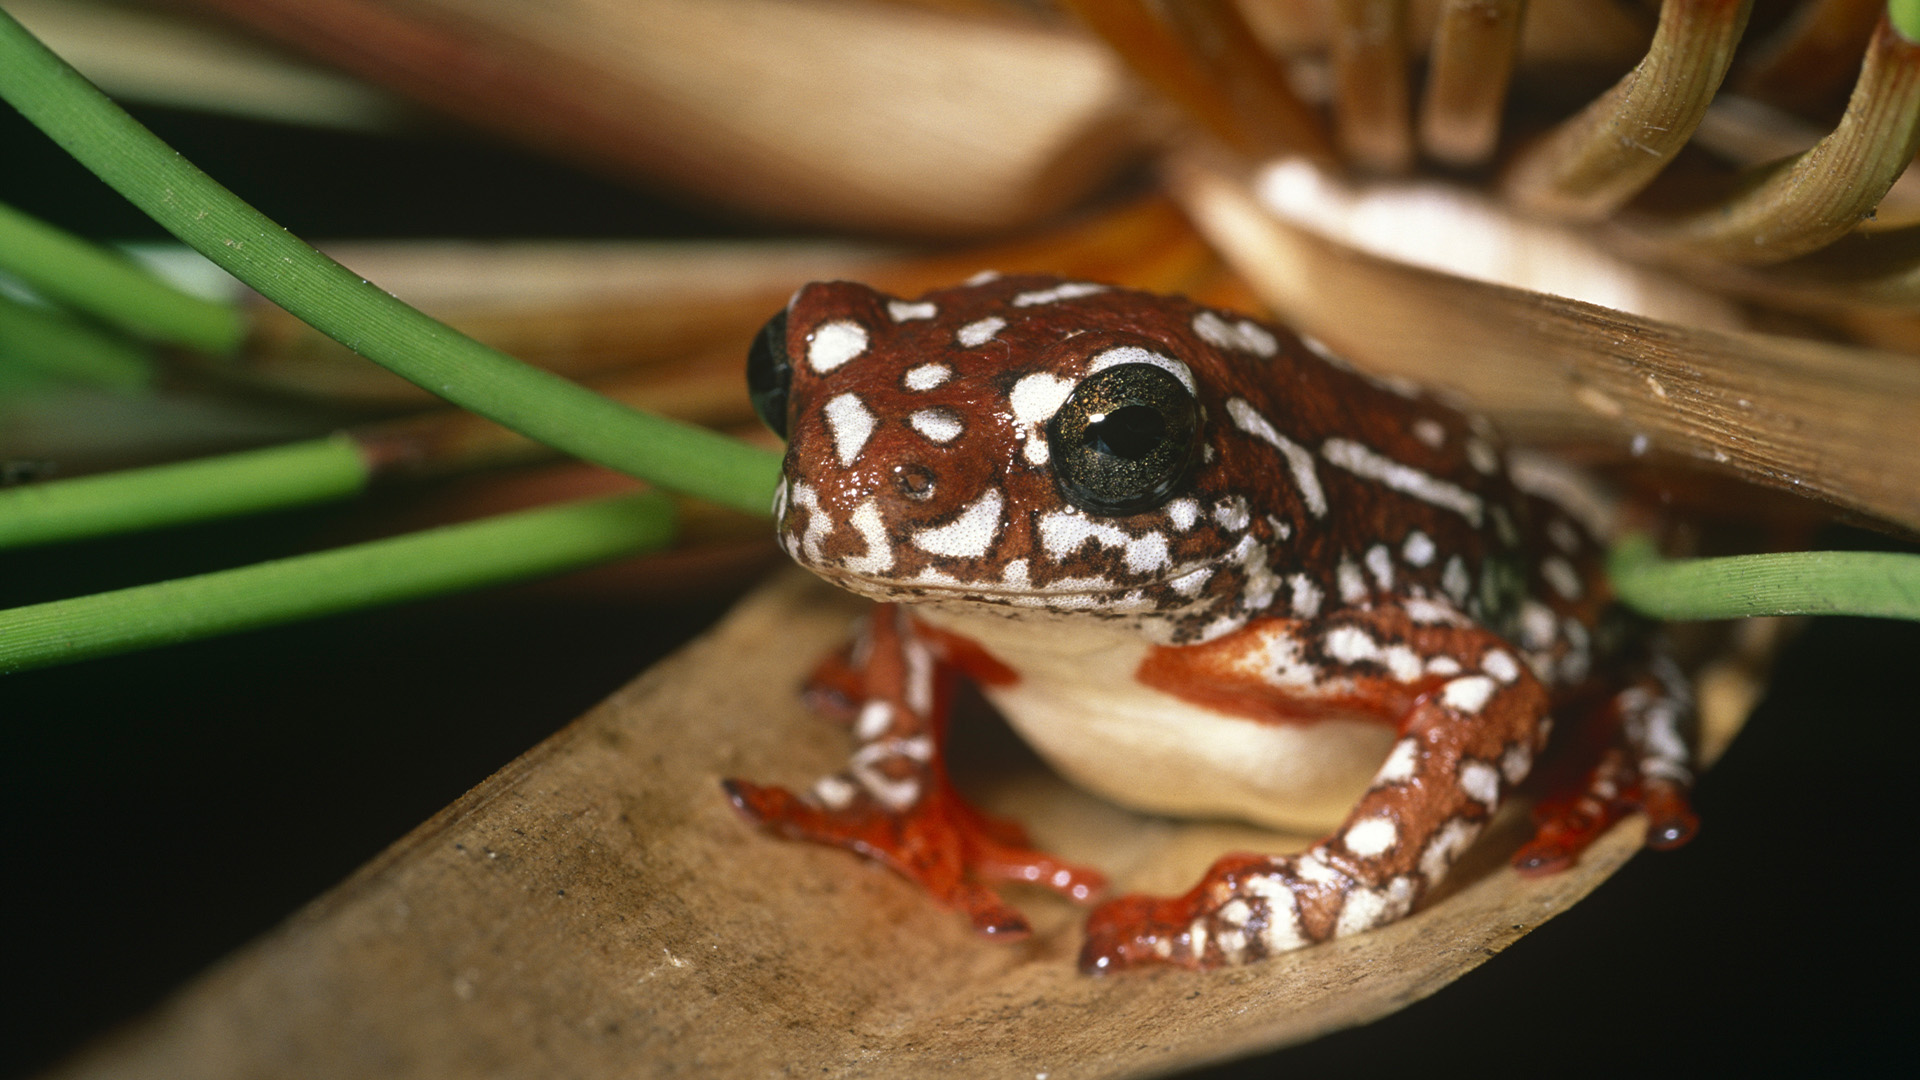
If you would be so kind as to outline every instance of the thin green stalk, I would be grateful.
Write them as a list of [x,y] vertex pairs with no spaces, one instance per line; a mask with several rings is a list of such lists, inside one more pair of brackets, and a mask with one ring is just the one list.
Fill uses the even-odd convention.
[[777,455],[707,430],[638,412],[491,349],[404,304],[301,242],[205,175],[114,105],[4,13],[0,13],[0,94],[87,167],[184,242],[305,322],[421,387],[552,447],[660,484],[753,513],[767,514],[779,465]]
[[87,313],[138,336],[223,355],[237,348],[245,333],[245,322],[236,306],[182,292],[135,261],[42,222],[0,202],[0,269],[15,275],[45,297]]
[[1920,0],[1889,0],[1888,11],[1890,21],[1895,29],[1908,41],[1920,41]]
[[1876,552],[1799,552],[1682,560],[1662,560],[1649,537],[1633,534],[1616,545],[1609,557],[1609,571],[1616,591],[1630,607],[1661,619],[1718,619],[1766,615],[1854,615],[1920,620],[1920,555]]
[[80,322],[55,309],[36,307],[0,294],[0,366],[23,365],[57,380],[91,386],[130,396],[144,391],[153,381],[153,368],[145,346]]
[[9,673],[555,573],[663,546],[673,534],[673,505],[663,494],[647,493],[539,509],[235,569],[0,612],[0,673]]
[[371,469],[357,441],[344,434],[294,444],[168,465],[24,485],[0,491],[0,549],[43,544],[255,512],[351,496],[365,489]]

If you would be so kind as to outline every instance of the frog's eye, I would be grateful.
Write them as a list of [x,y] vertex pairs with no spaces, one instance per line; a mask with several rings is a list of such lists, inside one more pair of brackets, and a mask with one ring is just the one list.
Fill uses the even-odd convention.
[[787,316],[784,310],[768,321],[754,339],[750,347],[747,360],[747,381],[752,405],[760,419],[776,434],[784,439],[787,434],[787,410],[793,368],[786,349]]
[[1047,424],[1048,449],[1056,485],[1065,500],[1090,513],[1113,515],[1135,513],[1158,506],[1172,496],[1186,479],[1197,448],[1198,404],[1179,378],[1160,366],[1132,362],[1103,369],[1081,382]]

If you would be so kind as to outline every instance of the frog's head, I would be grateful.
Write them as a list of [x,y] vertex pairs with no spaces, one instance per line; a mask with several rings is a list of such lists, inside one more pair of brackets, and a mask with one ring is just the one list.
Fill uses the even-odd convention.
[[1267,565],[1270,545],[1293,529],[1286,519],[1252,512],[1243,432],[1220,422],[1234,376],[1219,340],[1270,355],[1276,344],[1266,329],[1181,300],[1043,277],[989,277],[907,302],[846,281],[808,285],[766,326],[751,350],[748,381],[761,417],[790,443],[775,507],[781,541],[797,562],[857,593],[892,601],[974,604],[1135,620],[1167,640],[1195,640],[1227,631],[1270,600],[1278,581]]

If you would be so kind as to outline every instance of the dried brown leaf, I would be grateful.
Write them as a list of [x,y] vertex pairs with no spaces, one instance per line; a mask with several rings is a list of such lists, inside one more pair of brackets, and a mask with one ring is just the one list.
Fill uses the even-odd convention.
[[1755,482],[1810,496],[1911,529],[1920,529],[1920,492],[1911,481],[1912,463],[1920,458],[1920,369],[1908,356],[1764,334],[1705,330],[1410,266],[1353,250],[1267,215],[1239,179],[1191,160],[1173,172],[1175,191],[1225,256],[1283,318],[1377,372],[1459,390],[1522,441],[1581,442],[1624,456],[1634,443],[1679,454]]
[[[1376,1018],[1439,989],[1589,892],[1639,847],[1638,818],[1621,824],[1566,874],[1526,881],[1505,866],[1525,822],[1510,812],[1456,869],[1457,884],[1429,908],[1394,926],[1231,971],[1090,978],[1074,970],[1081,911],[1046,893],[1019,896],[1037,931],[1025,944],[987,943],[903,881],[840,851],[773,840],[740,821],[725,803],[718,780],[734,774],[801,784],[845,757],[845,733],[799,707],[795,689],[815,658],[838,643],[858,605],[797,571],[758,592],[718,628],[501,772],[269,936],[222,963],[148,1017],[58,1069],[61,1077],[570,1075],[579,1077],[792,1074],[891,1077],[1047,1075],[1057,1079],[1148,1075],[1295,1042]],[[1297,846],[1306,841],[1247,828],[1149,819],[1092,800],[1024,758],[1004,758],[970,784],[990,809],[1023,817],[1043,844],[1110,869],[1121,888],[1180,889],[1228,846]],[[1735,689],[1710,695],[1711,747],[1722,746],[1752,688],[1728,667]]]

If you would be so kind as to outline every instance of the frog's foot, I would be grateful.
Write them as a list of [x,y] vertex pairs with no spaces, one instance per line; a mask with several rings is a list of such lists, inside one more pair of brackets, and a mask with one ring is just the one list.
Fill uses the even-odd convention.
[[1688,734],[1692,706],[1684,678],[1662,655],[1636,683],[1605,701],[1577,731],[1583,735],[1562,750],[1538,778],[1540,794],[1533,811],[1535,835],[1513,858],[1514,869],[1532,877],[1566,870],[1609,826],[1638,811],[1647,815],[1646,845],[1661,851],[1679,847],[1697,834],[1699,822],[1688,800],[1692,777]]
[[1083,972],[1098,974],[1153,965],[1206,969],[1254,961],[1341,935],[1374,928],[1404,916],[1416,900],[1420,882],[1409,876],[1395,876],[1379,888],[1367,888],[1352,869],[1343,868],[1324,846],[1290,856],[1230,855],[1216,863],[1193,891],[1171,899],[1128,894],[1101,905],[1091,913],[1079,962]]
[[1028,846],[1024,831],[1016,823],[982,814],[941,782],[902,810],[892,809],[837,775],[816,785],[817,804],[777,787],[763,787],[739,780],[723,781],[730,799],[749,818],[788,838],[843,847],[880,862],[922,886],[937,902],[965,913],[977,931],[992,938],[1017,939],[1031,930],[1026,918],[1003,902],[985,882],[1026,882],[1042,885],[1081,903],[1103,891],[1106,882],[1098,872],[1062,861]]

